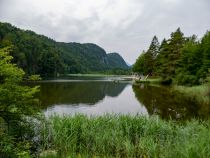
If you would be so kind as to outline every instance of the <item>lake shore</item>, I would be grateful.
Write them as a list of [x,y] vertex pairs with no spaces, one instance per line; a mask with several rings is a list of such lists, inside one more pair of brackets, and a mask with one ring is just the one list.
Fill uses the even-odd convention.
[[[207,78],[207,82],[203,84],[199,85],[188,86],[184,86],[173,84],[171,85],[171,89],[176,92],[182,93],[183,95],[187,97],[194,98],[199,102],[205,104],[209,104],[210,102],[210,78]],[[145,80],[139,80],[135,81],[135,84],[147,83],[150,84],[161,84],[162,81],[161,78],[157,78],[153,77],[155,78],[149,78]]]
[[61,117],[55,116],[50,118],[43,126],[42,138],[44,142],[42,148],[41,158],[66,157],[187,157],[210,157],[210,130],[209,121],[205,121],[193,120],[182,123],[178,123],[171,120],[167,121],[161,119],[155,116],[151,117],[140,116],[116,115],[107,115],[94,117],[90,117],[83,115],[77,115],[73,116],[67,116]]

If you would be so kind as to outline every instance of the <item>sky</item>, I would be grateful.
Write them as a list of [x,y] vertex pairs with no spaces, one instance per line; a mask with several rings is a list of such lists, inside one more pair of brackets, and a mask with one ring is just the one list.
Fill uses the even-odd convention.
[[118,52],[128,63],[133,64],[143,50],[147,50],[154,35],[156,35],[160,42],[165,38],[169,38],[171,33],[180,27],[185,36],[190,36],[194,34],[201,38],[210,28],[210,0],[0,0],[0,22],[8,22],[22,29],[31,30],[39,34],[45,35],[59,42],[69,42],[94,43],[104,48],[107,53],[114,52]]

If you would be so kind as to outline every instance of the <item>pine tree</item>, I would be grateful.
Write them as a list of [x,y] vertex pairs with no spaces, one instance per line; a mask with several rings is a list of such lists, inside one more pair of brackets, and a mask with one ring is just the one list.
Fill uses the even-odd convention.
[[203,76],[204,76],[208,75],[210,72],[210,31],[208,31],[204,36],[202,39],[201,44],[201,50],[203,53],[203,63],[202,67],[200,71],[201,74],[202,72]]
[[176,73],[176,70],[178,67],[180,57],[181,49],[182,49],[184,45],[186,40],[183,34],[180,29],[179,27],[176,31],[171,34],[171,38],[167,41],[167,45],[165,42],[164,45],[164,49],[160,51],[164,51],[163,56],[162,62],[162,66],[161,75],[165,81],[170,82],[172,81],[172,78],[174,78]]
[[155,66],[155,60],[158,54],[159,54],[159,50],[160,44],[159,46],[158,38],[155,36],[154,36],[149,47],[149,48],[145,54],[145,74],[149,75],[153,75],[154,74]]
[[202,66],[202,62],[203,54],[201,50],[200,52],[200,43],[197,41],[195,36],[193,36],[189,38],[188,37],[187,41],[181,50],[181,51],[178,68],[177,68],[175,77],[177,84],[186,85],[191,85],[198,84],[200,79],[203,78],[199,75],[198,75]]
[[160,45],[157,37],[155,36],[154,36],[149,47],[148,51],[147,52],[152,54],[153,59],[155,59],[157,56],[159,52]]
[[161,43],[159,50],[159,52],[155,60],[155,71],[156,75],[161,76],[165,78],[167,77],[165,75],[167,74],[166,69],[167,71],[168,55],[168,44],[165,38],[164,38],[162,42]]

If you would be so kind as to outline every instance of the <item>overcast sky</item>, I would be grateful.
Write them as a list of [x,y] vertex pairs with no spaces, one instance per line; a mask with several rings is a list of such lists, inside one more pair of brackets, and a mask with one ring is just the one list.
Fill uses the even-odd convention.
[[126,61],[133,64],[143,49],[147,49],[153,36],[156,34],[160,42],[164,37],[168,38],[171,32],[180,27],[186,36],[194,34],[198,35],[198,37],[202,37],[207,30],[210,30],[210,0],[0,0],[0,22],[8,22],[18,27],[35,31],[37,33],[45,35],[57,41],[68,42],[95,43],[104,48],[107,53],[112,52],[117,52],[121,54]]

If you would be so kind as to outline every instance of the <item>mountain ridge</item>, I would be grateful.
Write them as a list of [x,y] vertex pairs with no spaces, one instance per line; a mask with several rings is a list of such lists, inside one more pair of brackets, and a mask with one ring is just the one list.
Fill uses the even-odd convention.
[[108,71],[114,69],[121,69],[125,70],[129,69],[128,65],[120,55],[110,55],[101,47],[93,43],[62,42],[58,42],[46,36],[37,34],[33,31],[20,29],[8,23],[4,23],[0,22],[0,48],[13,45],[13,50],[11,54],[14,58],[13,62],[25,70],[27,74],[38,74],[45,75],[61,73],[78,73],[101,72]]

